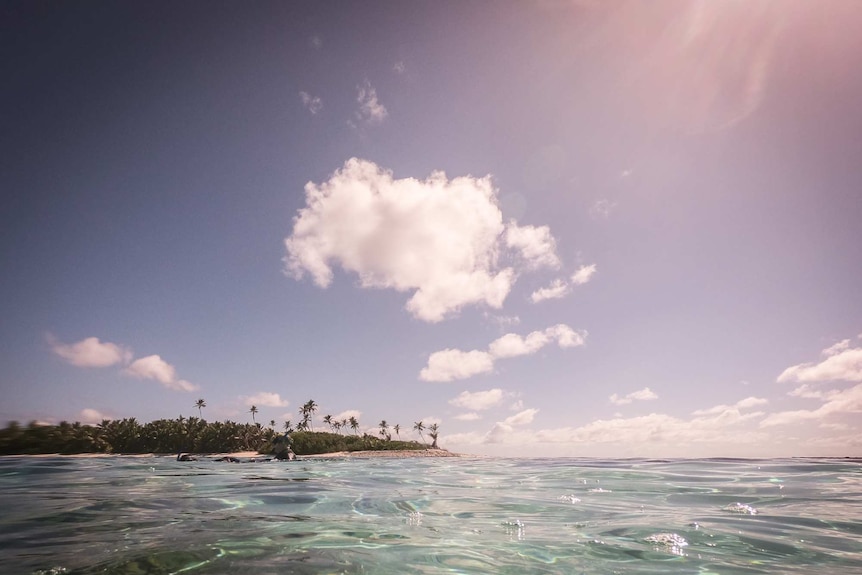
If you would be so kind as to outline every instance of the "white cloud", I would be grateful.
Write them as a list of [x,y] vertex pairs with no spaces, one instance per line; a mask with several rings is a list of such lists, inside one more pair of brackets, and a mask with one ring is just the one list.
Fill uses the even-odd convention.
[[811,410],[799,410],[774,413],[765,418],[761,423],[761,427],[767,427],[779,425],[789,425],[805,421],[820,420],[837,415],[862,413],[862,384],[858,384],[850,388],[843,390],[834,390],[824,393],[819,397],[813,397],[815,394],[808,394],[802,397],[810,397],[820,399],[824,402],[819,408]]
[[595,263],[587,266],[582,266],[571,276],[571,280],[574,285],[582,285],[588,283],[592,277],[596,272],[597,267]]
[[321,98],[316,96],[311,96],[308,92],[300,91],[299,95],[304,107],[313,115],[315,115],[320,112],[323,108],[323,104]]
[[781,383],[788,382],[810,383],[812,382],[831,381],[862,382],[862,348],[849,348],[849,340],[844,340],[822,351],[825,359],[818,363],[804,363],[789,367],[782,372],[776,380]]
[[386,108],[379,102],[375,88],[366,80],[363,84],[357,87],[358,92],[357,97],[357,101],[359,108],[356,114],[356,118],[360,121],[369,124],[380,124],[388,115]]
[[521,255],[527,266],[535,268],[542,267],[557,268],[561,265],[556,252],[556,242],[547,226],[519,226],[512,220],[506,227],[505,241],[507,246]]
[[539,289],[532,293],[530,298],[533,303],[537,303],[549,299],[556,299],[561,298],[570,293],[572,286],[587,284],[595,273],[597,268],[596,264],[592,264],[587,266],[581,266],[570,278],[571,284],[561,279],[556,279],[547,287]]
[[526,425],[532,422],[539,409],[531,408],[522,411],[505,419],[503,423],[510,426],[515,426]]
[[768,400],[763,398],[759,398],[751,396],[741,400],[732,405],[718,405],[710,408],[697,410],[692,413],[696,416],[711,415],[719,415],[729,411],[738,411],[761,405],[767,404]]
[[532,354],[548,344],[549,338],[544,332],[534,331],[529,334],[524,338],[517,334],[513,333],[508,333],[494,341],[489,346],[489,351],[496,359]]
[[485,410],[497,405],[503,400],[504,396],[503,390],[497,388],[486,391],[472,392],[465,391],[449,401],[449,404],[457,407],[475,411]]
[[[473,440],[478,443],[495,444],[506,443],[512,441],[512,438],[524,434],[517,433],[516,427],[527,425],[533,421],[538,409],[532,408],[522,411],[502,421],[495,422],[490,431],[483,436],[474,436]],[[464,441],[464,436],[456,436],[455,441]],[[446,439],[451,441],[451,437]]]
[[607,218],[613,210],[617,206],[617,202],[613,202],[607,199],[599,199],[593,203],[590,209],[590,214],[594,219],[603,218]]
[[108,342],[101,342],[97,337],[89,337],[73,344],[64,344],[59,342],[52,336],[48,336],[48,341],[51,346],[51,351],[71,364],[80,367],[106,367],[119,364],[126,364],[132,359],[132,351],[122,346]]
[[422,369],[419,378],[425,381],[445,382],[457,379],[465,379],[475,375],[492,371],[494,363],[493,358],[489,353],[475,350],[466,352],[455,349],[448,349],[430,354],[427,367]]
[[579,333],[564,324],[558,324],[541,331],[533,331],[524,338],[514,333],[508,333],[489,344],[489,351],[496,358],[504,358],[520,356],[534,353],[549,343],[555,341],[562,348],[579,346],[585,344],[586,332]]
[[348,420],[352,417],[356,418],[358,422],[361,418],[362,412],[358,410],[346,410],[334,415],[333,414],[333,419],[337,421]]
[[533,303],[537,303],[549,299],[556,299],[561,298],[568,294],[570,290],[569,286],[562,279],[556,279],[547,287],[538,289],[531,294],[530,298]]
[[286,407],[290,404],[287,400],[283,400],[278,393],[266,392],[260,392],[250,396],[244,397],[243,400],[245,404],[249,406],[253,405],[257,406],[278,407]]
[[792,397],[796,397],[808,399],[824,399],[829,394],[835,392],[825,392],[821,390],[818,390],[807,384],[802,384],[787,394]]
[[93,408],[85,408],[80,413],[80,422],[86,424],[98,424],[107,419],[114,419],[110,416]]
[[[425,321],[438,322],[465,306],[483,304],[495,309],[501,308],[517,277],[515,268],[499,266],[500,255],[507,247],[503,240],[515,229],[514,222],[505,227],[490,177],[476,178],[469,176],[449,179],[440,171],[423,181],[412,178],[395,180],[391,173],[370,162],[352,158],[323,184],[306,183],[306,205],[294,220],[293,234],[285,240],[288,255],[286,261],[288,273],[299,280],[307,271],[319,287],[327,287],[333,280],[332,264],[340,265],[345,271],[356,273],[363,288],[385,288],[413,292],[405,308],[416,317]],[[536,257],[535,266],[549,260],[548,245],[536,240],[529,250],[518,244],[521,257]],[[523,236],[544,238],[544,234],[531,230]]]
[[158,355],[152,355],[135,360],[123,372],[128,375],[141,379],[151,379],[157,381],[170,389],[181,391],[193,391],[199,389],[199,386],[178,378],[174,366],[166,362]]
[[393,71],[394,71],[398,74],[403,74],[406,70],[406,66],[404,62],[402,61],[397,61],[393,66]]
[[472,412],[469,412],[461,414],[455,416],[454,419],[461,421],[475,421],[481,419],[481,417],[478,413]]
[[476,350],[466,352],[455,349],[448,349],[432,353],[429,358],[427,367],[420,372],[420,379],[427,381],[449,381],[468,378],[475,375],[492,371],[496,360],[524,355],[532,354],[551,342],[556,342],[560,348],[572,347],[583,345],[587,335],[585,331],[579,333],[564,324],[559,324],[540,331],[533,331],[525,337],[512,333],[506,334],[491,343],[487,352]]
[[642,389],[628,394],[624,396],[620,396],[616,393],[612,394],[609,398],[612,403],[619,405],[629,404],[635,401],[644,401],[657,399],[659,396],[648,387]]

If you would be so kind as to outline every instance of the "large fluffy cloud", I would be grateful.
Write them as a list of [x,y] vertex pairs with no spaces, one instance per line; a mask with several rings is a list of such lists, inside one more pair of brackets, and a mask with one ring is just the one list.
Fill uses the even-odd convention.
[[495,361],[500,359],[532,354],[554,341],[561,348],[575,347],[585,344],[586,332],[577,332],[565,324],[558,324],[541,331],[532,332],[525,337],[512,333],[507,334],[490,343],[488,351],[475,350],[467,352],[455,349],[448,349],[432,353],[429,358],[427,366],[420,371],[420,380],[443,382],[466,378],[493,370]]
[[141,379],[149,379],[157,381],[166,387],[170,389],[181,391],[193,391],[199,389],[199,386],[177,377],[174,366],[165,361],[158,355],[151,355],[136,360],[129,365],[124,371],[127,375]]
[[133,354],[128,348],[109,342],[102,342],[96,337],[89,337],[72,344],[64,344],[49,336],[48,340],[54,353],[71,364],[80,367],[108,367],[113,365],[129,363]]
[[483,304],[499,310],[517,277],[516,263],[525,269],[558,265],[554,241],[546,227],[519,226],[514,222],[504,224],[490,177],[476,178],[468,176],[449,179],[440,171],[425,180],[410,178],[398,179],[372,162],[352,158],[322,184],[308,183],[305,188],[307,205],[295,217],[293,232],[285,241],[287,271],[298,279],[308,272],[318,286],[326,287],[333,281],[333,264],[358,275],[362,287],[391,289],[413,292],[405,307],[416,317],[429,322],[437,322],[468,305]]
[[427,381],[434,381],[443,382],[468,378],[478,374],[489,372],[493,370],[494,362],[493,356],[486,352],[475,350],[467,352],[455,349],[447,349],[433,353],[429,358],[428,365],[420,371],[420,379]]

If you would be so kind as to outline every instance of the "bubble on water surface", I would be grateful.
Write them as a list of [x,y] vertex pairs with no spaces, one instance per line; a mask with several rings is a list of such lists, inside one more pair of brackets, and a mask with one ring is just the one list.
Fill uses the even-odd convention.
[[738,502],[736,502],[728,505],[723,508],[723,510],[728,512],[740,514],[755,515],[759,512],[757,509],[749,505]]
[[663,532],[651,535],[645,538],[645,541],[654,545],[657,550],[669,552],[676,555],[684,555],[683,548],[688,546],[688,542],[684,537],[672,532]]

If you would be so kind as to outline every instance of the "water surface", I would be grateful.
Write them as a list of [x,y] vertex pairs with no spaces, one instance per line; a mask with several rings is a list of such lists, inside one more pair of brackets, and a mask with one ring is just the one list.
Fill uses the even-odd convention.
[[256,574],[552,574],[862,574],[862,466],[858,460],[631,460],[435,458],[320,460],[231,464],[212,461],[178,462],[171,457],[2,457],[0,469],[0,574]]

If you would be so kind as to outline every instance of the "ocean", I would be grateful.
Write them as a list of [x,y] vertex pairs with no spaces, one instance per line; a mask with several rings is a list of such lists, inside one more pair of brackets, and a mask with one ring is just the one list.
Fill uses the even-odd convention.
[[172,457],[0,457],[0,574],[54,575],[113,574],[521,574],[862,574],[862,461],[833,459],[733,460],[633,460],[457,458],[331,459],[233,464],[213,461],[178,462]]

